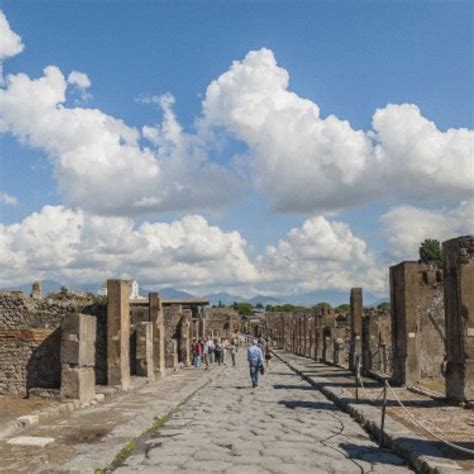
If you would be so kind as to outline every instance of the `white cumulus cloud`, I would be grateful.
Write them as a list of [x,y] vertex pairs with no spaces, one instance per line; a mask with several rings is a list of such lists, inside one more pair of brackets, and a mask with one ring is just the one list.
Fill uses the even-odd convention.
[[[164,115],[163,122],[154,127],[146,127],[143,132],[97,109],[79,107],[71,108],[65,105],[68,83],[59,68],[49,65],[41,78],[33,79],[24,74],[11,75],[7,77],[6,89],[0,89],[0,132],[9,132],[22,142],[44,150],[53,164],[55,176],[62,192],[69,202],[97,213],[112,215],[132,215],[175,211],[204,210],[219,210],[236,198],[240,191],[240,180],[222,167],[209,161],[203,144],[195,137],[183,132],[171,108],[172,102],[164,100],[162,104]],[[69,81],[83,86],[87,85],[88,77],[75,74]],[[146,147],[141,144],[143,137],[150,138],[155,135],[161,137],[150,142],[153,146]]]
[[452,199],[472,196],[474,178],[473,154],[474,148],[474,131],[466,129],[453,129],[443,132],[422,115],[418,107],[410,104],[389,105],[376,111],[373,117],[373,130],[363,131],[353,129],[350,123],[333,115],[321,117],[318,105],[312,101],[301,97],[289,90],[289,73],[278,65],[271,50],[264,48],[258,51],[250,51],[242,61],[234,61],[230,69],[209,85],[203,104],[202,129],[220,130],[249,145],[249,164],[255,185],[271,199],[274,208],[286,212],[313,212],[317,210],[333,210],[353,206],[368,200],[391,195],[411,198],[436,199],[442,197]]
[[4,13],[0,9],[0,84],[3,83],[2,67],[3,61],[7,58],[12,57],[20,53],[24,48],[21,37],[11,30],[9,23]]
[[275,288],[293,289],[293,291],[310,291],[320,289],[332,289],[347,290],[355,286],[361,286],[369,288],[373,291],[384,291],[386,283],[386,272],[377,265],[376,258],[368,249],[365,241],[353,235],[348,225],[342,222],[332,221],[320,216],[306,220],[301,227],[291,229],[285,239],[280,240],[276,246],[268,246],[264,254],[258,258],[258,264],[261,270],[263,280]]
[[427,238],[437,239],[441,242],[445,240],[466,234],[474,234],[474,198],[460,203],[457,207],[450,209],[425,209],[407,205],[395,207],[380,217],[382,223],[384,235],[388,244],[387,249],[388,257],[392,263],[397,260],[416,260],[418,256],[418,250],[421,242]]
[[189,215],[170,223],[146,222],[137,227],[131,219],[120,217],[102,217],[91,215],[80,209],[72,209],[61,206],[46,206],[16,224],[0,225],[0,285],[9,286],[38,278],[45,278],[74,283],[99,281],[112,276],[137,279],[143,283],[152,283],[158,285],[185,285],[190,288],[202,286],[225,285],[232,282],[248,283],[257,280],[257,270],[247,257],[245,250],[246,242],[238,232],[224,232],[217,227],[209,225],[203,217],[196,215]]

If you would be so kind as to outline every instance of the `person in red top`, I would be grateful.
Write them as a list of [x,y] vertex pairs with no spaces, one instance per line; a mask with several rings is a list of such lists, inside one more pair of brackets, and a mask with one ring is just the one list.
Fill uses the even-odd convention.
[[201,341],[196,341],[196,339],[194,339],[192,344],[193,356],[194,367],[197,368],[201,367],[201,362],[203,350],[203,346]]

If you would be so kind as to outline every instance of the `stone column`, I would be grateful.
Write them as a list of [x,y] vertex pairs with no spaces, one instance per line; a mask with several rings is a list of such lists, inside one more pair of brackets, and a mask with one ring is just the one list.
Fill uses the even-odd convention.
[[465,236],[443,242],[443,251],[444,285],[447,362],[446,373],[446,394],[449,399],[458,402],[466,402],[469,406],[474,407],[474,236]]
[[443,287],[440,283],[442,279],[441,273],[434,266],[405,261],[390,268],[391,307],[392,317],[392,346],[393,368],[392,381],[397,384],[417,384],[424,374],[436,373],[439,377],[439,368],[443,362],[444,350],[444,342],[433,324],[440,320],[444,323]]
[[356,359],[361,357],[361,323],[363,311],[363,303],[362,288],[353,288],[352,287],[350,297],[351,332],[351,338],[349,358],[349,370],[356,371]]
[[130,348],[130,320],[129,299],[131,282],[124,280],[108,280],[107,283],[107,359],[108,381],[108,385],[120,385],[125,391],[130,387],[130,362],[129,358]]
[[153,349],[153,322],[149,321],[142,321],[137,323],[136,328],[136,361],[137,375],[144,376],[152,380],[155,378],[154,370]]
[[175,371],[179,368],[178,359],[178,343],[176,339],[170,339],[166,341],[165,348],[165,365],[166,369],[170,369]]
[[41,281],[39,280],[37,280],[33,282],[31,296],[34,299],[40,299],[43,297]]
[[192,311],[189,309],[182,310],[182,315],[180,335],[181,335],[179,343],[180,361],[184,363],[186,367],[192,365],[191,351],[192,339]]
[[61,371],[61,397],[64,399],[78,399],[82,402],[87,402],[95,397],[95,373],[94,369],[95,363],[96,317],[82,314],[66,314],[62,322],[61,329],[61,345],[60,354],[62,370]]
[[149,294],[149,320],[153,325],[153,352],[154,370],[158,373],[160,377],[164,377],[166,373],[165,354],[165,336],[164,319],[162,303],[161,299],[158,293],[154,292]]
[[371,358],[371,341],[374,337],[374,334],[371,334],[371,324],[372,314],[368,314],[362,319],[361,334],[361,351],[362,353],[361,358],[362,372],[366,373],[368,371],[372,369]]

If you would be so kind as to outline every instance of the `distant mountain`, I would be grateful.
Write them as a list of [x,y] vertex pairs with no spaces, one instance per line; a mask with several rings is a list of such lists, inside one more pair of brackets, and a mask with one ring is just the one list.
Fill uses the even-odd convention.
[[[349,291],[343,291],[321,290],[301,294],[281,295],[277,297],[258,295],[248,299],[241,296],[224,292],[214,293],[203,296],[209,300],[211,306],[221,303],[227,306],[231,305],[235,302],[249,302],[254,306],[259,303],[264,306],[269,305],[278,305],[287,303],[302,306],[312,306],[320,302],[328,302],[332,306],[336,306],[349,303]],[[66,286],[72,290],[96,294],[102,285],[100,284],[64,285],[55,281],[49,280],[43,280],[42,283],[43,294],[59,292],[62,286]],[[168,287],[159,290],[160,295],[166,299],[193,298],[196,296],[188,292]],[[385,295],[375,294],[368,292],[363,292],[364,306],[376,306],[382,302],[389,302],[389,297]],[[28,295],[31,293],[32,282],[25,284],[3,289],[11,291],[21,291]],[[147,297],[148,292],[140,287],[140,295]]]
[[215,293],[203,296],[203,298],[207,298],[209,301],[211,306],[213,305],[217,306],[220,302],[227,306],[231,305],[235,302],[247,302],[248,300],[240,296],[231,294],[224,292]]
[[195,298],[195,295],[193,295],[187,292],[180,290],[175,290],[177,289],[166,287],[168,288],[163,288],[159,290],[158,291],[158,292],[162,298],[167,299],[192,298]]
[[[334,307],[343,304],[349,304],[350,298],[350,291],[319,290],[317,291],[294,295],[283,295],[279,298],[291,304],[306,306],[312,306],[320,302],[326,302]],[[380,295],[376,295],[369,292],[363,292],[363,296],[364,306],[373,306],[382,299]]]
[[262,304],[263,306],[270,305],[278,305],[283,303],[282,299],[269,296],[262,295],[258,295],[252,298],[248,301],[253,305]]

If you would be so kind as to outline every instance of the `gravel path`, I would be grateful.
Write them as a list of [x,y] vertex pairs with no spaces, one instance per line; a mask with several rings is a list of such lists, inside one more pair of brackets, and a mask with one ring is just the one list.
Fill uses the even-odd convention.
[[140,441],[122,466],[116,469],[117,473],[136,472],[221,472],[227,474],[280,473],[313,474],[330,472],[337,473],[394,473],[411,472],[402,459],[389,451],[379,449],[360,426],[281,362],[273,359],[271,370],[265,375],[256,389],[251,389],[243,350],[239,355],[239,367],[226,369],[223,375],[200,391],[171,417],[166,424]]

